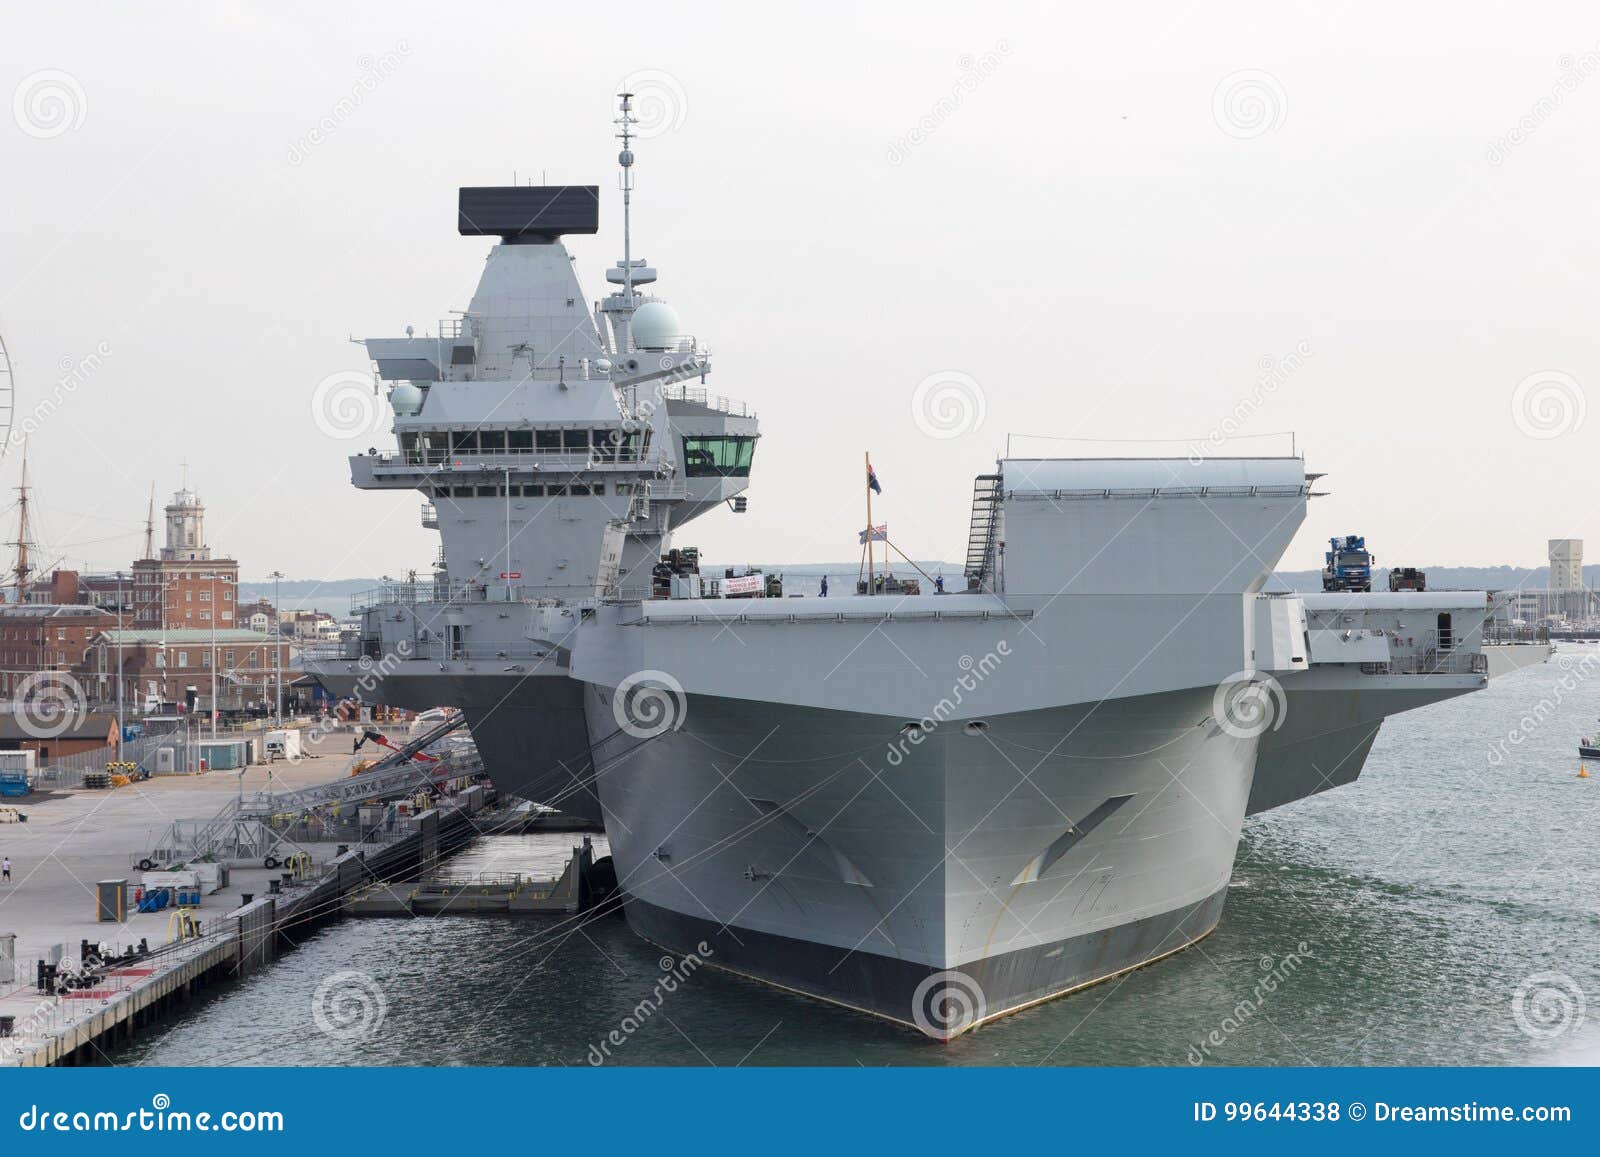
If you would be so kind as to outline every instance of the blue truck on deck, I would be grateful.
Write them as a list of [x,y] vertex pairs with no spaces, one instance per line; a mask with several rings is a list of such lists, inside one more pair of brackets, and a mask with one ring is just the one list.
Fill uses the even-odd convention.
[[1324,591],[1355,591],[1370,592],[1372,588],[1372,568],[1374,560],[1366,548],[1364,536],[1347,535],[1342,538],[1335,536],[1330,539],[1330,549],[1325,555],[1325,565],[1322,575]]

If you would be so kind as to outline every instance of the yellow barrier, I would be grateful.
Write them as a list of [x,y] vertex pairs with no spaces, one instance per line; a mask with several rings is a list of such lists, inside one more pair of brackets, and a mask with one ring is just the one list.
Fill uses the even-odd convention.
[[179,908],[172,911],[169,918],[168,943],[198,939],[201,935],[199,918],[193,908]]

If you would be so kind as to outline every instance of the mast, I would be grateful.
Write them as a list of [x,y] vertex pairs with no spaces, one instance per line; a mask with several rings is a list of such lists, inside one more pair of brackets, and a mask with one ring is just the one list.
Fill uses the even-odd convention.
[[18,505],[19,511],[18,533],[16,541],[12,545],[16,546],[16,560],[13,568],[17,603],[21,605],[27,602],[27,585],[31,570],[29,555],[27,444],[24,440]]
[[875,555],[873,546],[872,495],[871,481],[872,471],[870,460],[870,452],[865,452],[866,473],[865,486],[867,524],[866,529],[866,542],[868,561],[867,595],[875,595]]
[[617,160],[621,168],[619,179],[623,202],[624,248],[624,292],[626,304],[631,308],[634,304],[633,292],[631,250],[631,193],[633,186],[632,169],[634,157],[631,151],[632,126],[638,122],[632,111],[633,93],[624,92],[619,94],[620,113],[615,122],[622,129],[617,135],[623,144]]
[[154,558],[154,506],[155,484],[152,480],[150,491],[145,530],[144,558]]

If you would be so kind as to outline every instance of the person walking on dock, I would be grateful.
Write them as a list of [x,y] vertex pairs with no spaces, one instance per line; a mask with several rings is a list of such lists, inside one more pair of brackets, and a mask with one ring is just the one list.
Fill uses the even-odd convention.
[[0,880],[9,883],[11,879],[12,864],[8,856],[0,860]]

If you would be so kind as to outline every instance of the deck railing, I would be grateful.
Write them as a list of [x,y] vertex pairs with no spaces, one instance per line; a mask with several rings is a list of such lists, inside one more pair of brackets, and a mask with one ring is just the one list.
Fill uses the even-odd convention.
[[1385,662],[1361,663],[1360,668],[1363,674],[1376,675],[1480,674],[1487,674],[1489,658],[1481,652],[1453,651],[1441,652],[1427,651],[1414,655],[1397,657]]
[[1485,643],[1498,645],[1532,643],[1547,643],[1551,642],[1549,626],[1517,625],[1498,623],[1490,623],[1485,626],[1483,635]]

